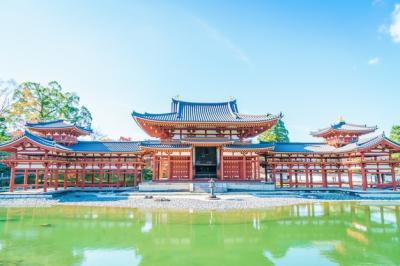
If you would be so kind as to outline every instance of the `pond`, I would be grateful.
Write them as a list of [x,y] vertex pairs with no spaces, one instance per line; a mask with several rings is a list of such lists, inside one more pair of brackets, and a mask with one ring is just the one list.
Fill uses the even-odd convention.
[[0,265],[191,265],[300,265],[397,265],[400,261],[400,208],[393,202],[383,206],[376,202],[372,205],[354,202],[325,202],[272,208],[263,210],[215,212],[165,211],[154,211],[120,208],[61,206],[49,208],[0,208]]

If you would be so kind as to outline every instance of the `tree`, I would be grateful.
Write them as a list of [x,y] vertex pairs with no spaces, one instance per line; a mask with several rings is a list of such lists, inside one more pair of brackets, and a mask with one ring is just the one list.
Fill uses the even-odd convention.
[[0,142],[7,141],[10,137],[7,132],[6,114],[8,111],[10,106],[11,98],[12,95],[17,87],[17,83],[13,80],[12,79],[5,81],[0,79]]
[[11,105],[7,114],[7,119],[9,123],[14,130],[23,128],[24,125],[27,121],[32,122],[44,121],[60,119],[64,119],[72,123],[82,127],[89,128],[91,127],[92,117],[88,109],[84,106],[79,105],[80,98],[74,93],[66,92],[62,92],[62,86],[55,81],[52,81],[45,86],[39,83],[31,82],[24,82],[16,89],[13,96]]
[[396,142],[400,143],[400,125],[394,125],[391,130],[390,135],[390,139]]
[[277,124],[272,127],[268,130],[259,135],[258,139],[259,141],[268,142],[289,142],[289,133],[285,126],[284,122],[280,119]]

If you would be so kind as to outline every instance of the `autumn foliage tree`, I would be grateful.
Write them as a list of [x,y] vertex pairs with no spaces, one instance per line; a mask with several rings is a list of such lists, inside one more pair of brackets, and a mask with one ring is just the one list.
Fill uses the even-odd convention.
[[6,116],[9,124],[14,130],[22,128],[27,121],[32,122],[46,121],[50,120],[63,119],[79,126],[89,128],[91,127],[92,117],[90,112],[86,107],[79,104],[80,99],[75,93],[63,92],[60,84],[55,81],[53,81],[45,85],[33,82],[24,82],[16,89],[12,98],[12,102]]

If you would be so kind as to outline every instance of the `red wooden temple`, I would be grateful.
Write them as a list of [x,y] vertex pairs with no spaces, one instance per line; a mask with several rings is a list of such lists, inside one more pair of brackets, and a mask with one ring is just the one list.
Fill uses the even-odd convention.
[[20,136],[10,141],[0,144],[0,150],[10,152],[10,156],[2,161],[11,167],[10,192],[16,189],[41,188],[45,191],[50,187],[56,190],[62,187],[135,187],[142,181],[144,168],[151,168],[153,182],[189,182],[204,181],[214,178],[221,182],[272,182],[276,187],[295,188],[301,187],[310,188],[344,187],[349,188],[390,188],[395,190],[399,184],[396,175],[396,169],[400,163],[398,157],[393,155],[400,152],[400,145],[390,140],[383,134],[365,138],[359,138],[366,134],[373,134],[377,128],[341,122],[311,134],[316,137],[323,138],[325,142],[305,143],[276,143],[270,142],[252,143],[251,139],[272,127],[282,118],[281,114],[250,115],[239,113],[236,100],[214,103],[203,103],[189,102],[172,99],[171,109],[168,113],[154,114],[133,112],[132,117],[147,134],[159,140],[141,141],[90,141],[78,140],[80,136],[92,134],[90,130],[79,127],[62,120],[33,123],[27,123],[25,132]]

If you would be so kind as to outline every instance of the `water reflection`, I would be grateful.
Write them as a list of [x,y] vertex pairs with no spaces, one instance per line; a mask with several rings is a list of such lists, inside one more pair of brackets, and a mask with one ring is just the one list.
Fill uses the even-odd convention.
[[375,265],[396,265],[400,260],[399,248],[400,240],[400,215],[399,206],[372,206],[356,203],[332,203],[307,204],[276,208],[262,211],[215,212],[198,213],[194,212],[141,211],[133,209],[114,208],[61,207],[42,209],[22,209],[16,208],[0,209],[0,264],[39,265],[190,265],[195,261],[200,265],[291,265],[306,260],[308,265]]

